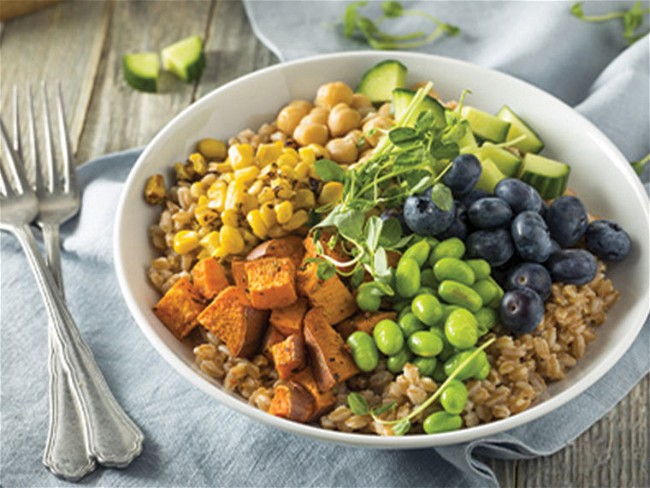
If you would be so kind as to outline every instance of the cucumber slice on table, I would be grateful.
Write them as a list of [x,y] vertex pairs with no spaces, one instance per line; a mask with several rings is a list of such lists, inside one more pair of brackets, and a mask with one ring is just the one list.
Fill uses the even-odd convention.
[[386,60],[377,64],[368,70],[362,77],[357,91],[369,97],[372,102],[385,102],[390,100],[392,93],[395,88],[402,88],[406,85],[407,68],[401,62],[394,60]]
[[490,193],[494,193],[495,186],[502,180],[506,178],[506,177],[499,169],[494,162],[489,159],[481,160],[482,168],[480,177],[475,187],[476,188]]
[[[403,88],[395,88],[392,93],[392,101],[395,120],[401,120],[409,105],[414,97],[416,92],[412,90]],[[417,110],[414,113],[411,120],[407,121],[406,125],[409,126],[414,124],[419,114],[427,109],[432,111],[436,122],[445,123],[444,108],[439,101],[426,94]]]
[[500,119],[488,113],[466,105],[462,110],[462,114],[468,121],[471,128],[475,135],[484,140],[497,143],[501,143],[505,141],[510,127],[510,123]]
[[199,36],[190,36],[162,49],[161,55],[164,69],[173,73],[182,80],[188,83],[195,81],[199,78],[205,66],[205,58],[202,41]]
[[506,149],[494,145],[490,143],[486,142],[477,150],[473,153],[481,160],[490,159],[499,169],[505,176],[516,177],[519,173],[522,162],[521,158]]
[[157,53],[136,53],[123,55],[123,66],[125,79],[130,86],[140,91],[153,92],[157,92],[160,65]]
[[552,199],[561,196],[566,189],[571,169],[569,165],[561,162],[532,153],[525,154],[523,162],[523,170],[519,178],[537,189],[543,199]]
[[511,123],[507,136],[506,141],[512,140],[524,135],[526,138],[512,145],[524,153],[538,153],[543,149],[544,144],[537,134],[520,118],[511,110],[508,106],[504,105],[497,114],[497,118]]

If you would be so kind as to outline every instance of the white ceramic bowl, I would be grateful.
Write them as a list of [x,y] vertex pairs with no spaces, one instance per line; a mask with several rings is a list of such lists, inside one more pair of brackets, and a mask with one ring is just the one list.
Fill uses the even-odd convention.
[[[564,103],[534,86],[501,73],[456,60],[420,54],[387,52],[356,52],[321,56],[275,66],[247,75],[212,92],[176,116],[149,144],[130,173],[122,195],[116,218],[114,240],[115,264],[120,286],[131,313],[144,334],[162,356],[185,378],[220,402],[250,417],[288,432],[326,441],[377,448],[415,448],[466,442],[516,427],[552,411],[584,391],[614,366],[635,339],[649,310],[648,274],[648,200],[638,179],[621,153],[597,128]],[[589,346],[586,354],[563,380],[550,385],[548,400],[507,419],[450,433],[390,438],[330,431],[277,418],[258,410],[227,391],[196,368],[190,346],[176,340],[150,310],[160,296],[147,281],[146,270],[155,253],[148,240],[147,227],[158,220],[160,208],[146,205],[142,197],[143,186],[147,177],[155,173],[171,174],[171,163],[184,160],[201,137],[227,138],[247,127],[256,129],[263,122],[270,121],[284,104],[295,98],[312,99],[319,84],[340,79],[355,87],[364,71],[376,63],[387,58],[399,59],[409,68],[409,82],[432,79],[444,99],[455,99],[466,87],[473,91],[467,102],[494,114],[505,102],[534,127],[546,144],[544,154],[572,164],[570,186],[578,192],[591,213],[618,221],[630,234],[634,242],[633,251],[624,263],[610,265],[609,273],[622,296],[599,332],[599,339]]]

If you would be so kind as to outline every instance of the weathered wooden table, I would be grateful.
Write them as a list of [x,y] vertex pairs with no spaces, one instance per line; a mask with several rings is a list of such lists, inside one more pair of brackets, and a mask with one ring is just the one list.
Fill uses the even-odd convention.
[[[146,144],[171,118],[194,101],[224,83],[252,71],[278,62],[277,58],[254,37],[240,1],[228,0],[114,2],[97,0],[93,1],[69,1],[5,24],[0,34],[0,71],[1,107],[10,107],[11,87],[15,84],[22,87],[40,80],[61,81],[71,129],[72,146],[79,164],[104,154]],[[573,443],[550,457],[521,462],[490,461],[503,486],[596,486],[650,487],[650,478],[648,474],[650,378],[646,377],[620,404]],[[121,58],[124,53],[157,49],[183,37],[197,34],[204,36],[207,52],[207,67],[200,81],[192,85],[176,84],[165,94],[144,94],[127,87],[123,80]]]

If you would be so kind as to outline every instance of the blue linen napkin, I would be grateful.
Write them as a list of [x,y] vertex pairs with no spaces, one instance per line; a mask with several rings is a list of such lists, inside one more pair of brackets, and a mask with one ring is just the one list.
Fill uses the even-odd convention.
[[[123,182],[140,151],[133,150],[96,159],[80,168],[83,203],[81,214],[63,228],[63,267],[67,299],[80,327],[116,397],[146,434],[144,453],[126,470],[98,470],[80,482],[92,486],[426,486],[495,486],[497,480],[480,457],[527,458],[549,454],[565,446],[614,406],[649,370],[650,325],[646,323],[635,343],[614,368],[584,394],[549,415],[511,431],[465,445],[410,451],[375,451],[331,445],[297,437],[263,426],[216,403],[213,399],[194,388],[161,359],[134,324],[119,291],[112,264],[112,223]],[[0,421],[2,428],[0,471],[0,486],[61,486],[70,484],[55,478],[40,464],[47,430],[48,405],[46,316],[26,261],[15,240],[3,233],[0,238]],[[605,26],[590,26],[594,31],[581,30],[580,45],[589,59],[575,62],[585,77],[559,74],[536,83],[572,103],[581,102],[578,109],[603,129],[631,159],[648,153],[648,38],[614,59],[622,47],[606,48],[619,34]],[[475,61],[525,77],[528,71],[519,65],[528,55],[521,42],[512,37],[513,55],[479,48],[492,29],[481,27],[471,39],[481,56]],[[551,27],[566,13],[552,5],[530,7],[534,13],[521,12],[505,3],[493,8],[527,17],[532,30],[543,14]],[[258,32],[274,40],[283,16],[274,16],[276,24],[260,22],[270,9],[249,1],[246,6]],[[557,46],[557,41],[579,43],[571,36],[556,40],[552,37],[534,43],[556,53],[569,46]],[[317,40],[317,29],[312,29],[313,45],[327,50],[352,48]],[[310,18],[308,9],[293,1],[290,19]],[[456,6],[440,3],[440,16],[463,25],[478,25],[447,16]],[[317,11],[319,20],[335,17],[333,4],[324,4]],[[465,50],[447,51],[439,43],[435,52],[472,59]],[[502,17],[482,11],[486,22],[496,22]],[[488,8],[465,2],[470,13]],[[284,2],[275,2],[273,12],[282,11]],[[570,54],[557,54],[564,60],[570,68]],[[515,29],[523,39],[527,31],[521,26]],[[294,40],[307,32],[293,30]],[[547,35],[541,27],[534,35]],[[567,82],[575,78],[580,86]],[[546,73],[540,68],[530,73]],[[270,32],[262,29],[275,25]]]

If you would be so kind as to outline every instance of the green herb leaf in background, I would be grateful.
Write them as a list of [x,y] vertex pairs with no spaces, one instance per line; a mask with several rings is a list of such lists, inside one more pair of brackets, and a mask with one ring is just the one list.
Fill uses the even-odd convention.
[[616,19],[621,19],[623,26],[623,36],[629,46],[641,38],[648,34],[649,31],[637,32],[644,25],[644,17],[650,13],[649,7],[644,10],[642,1],[636,1],[632,7],[628,10],[617,11],[599,15],[585,15],[582,5],[583,2],[578,2],[571,6],[571,14],[580,20],[591,23],[601,23]]

